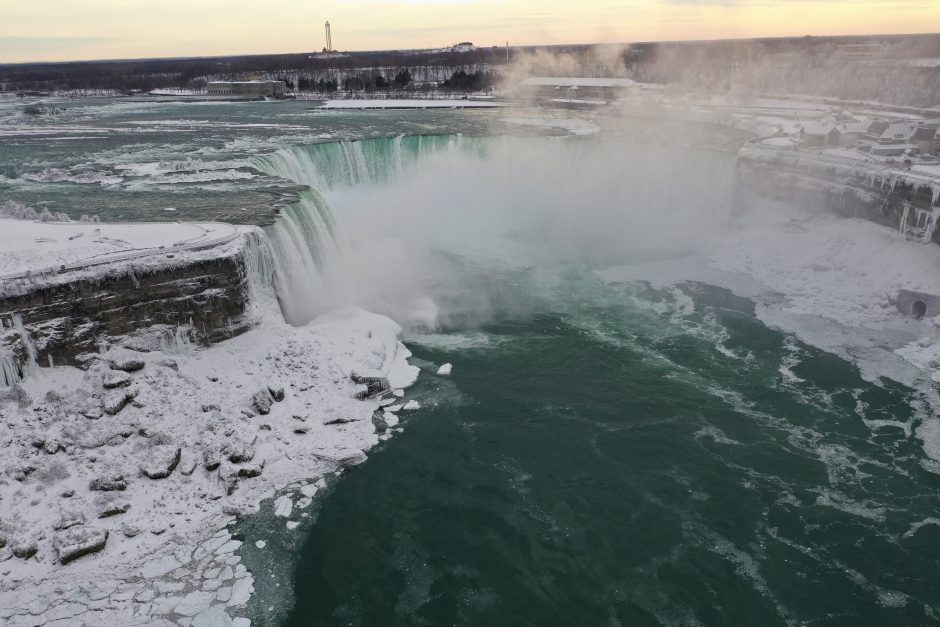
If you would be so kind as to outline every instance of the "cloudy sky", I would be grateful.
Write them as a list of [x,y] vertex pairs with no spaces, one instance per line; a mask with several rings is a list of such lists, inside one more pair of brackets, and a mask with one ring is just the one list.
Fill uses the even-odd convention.
[[334,48],[347,50],[436,47],[468,40],[480,45],[581,43],[803,35],[940,32],[940,0],[288,0],[9,0],[0,12],[0,62],[241,54],[312,51],[323,47],[323,22],[328,19],[333,27]]

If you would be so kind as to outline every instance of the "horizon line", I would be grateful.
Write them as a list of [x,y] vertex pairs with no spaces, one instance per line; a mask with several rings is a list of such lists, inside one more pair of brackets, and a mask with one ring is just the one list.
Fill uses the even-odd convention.
[[[596,46],[620,46],[664,44],[710,43],[744,41],[767,41],[801,39],[841,39],[857,37],[895,37],[940,36],[939,31],[925,31],[923,32],[899,32],[889,33],[883,32],[834,35],[828,34],[813,34],[770,36],[734,37],[707,39],[691,39],[649,40],[626,42],[558,43],[559,44],[534,44],[508,45],[510,49],[575,47]],[[94,63],[110,63],[144,61],[176,61],[206,59],[219,59],[245,57],[312,55],[323,54],[321,50],[292,52],[242,53],[203,55],[75,59],[63,60],[0,61],[0,66],[22,66],[44,64]],[[368,49],[333,51],[337,53],[350,54],[438,50],[442,48],[406,48]],[[474,45],[479,49],[505,48],[505,45],[478,46]]]

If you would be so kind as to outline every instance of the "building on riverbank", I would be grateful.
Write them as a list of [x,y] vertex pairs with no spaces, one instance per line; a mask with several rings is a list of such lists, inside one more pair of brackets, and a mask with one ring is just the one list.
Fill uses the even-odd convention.
[[207,94],[213,96],[221,96],[237,98],[284,98],[286,94],[286,86],[283,81],[263,80],[248,80],[246,81],[217,81],[209,82],[207,86]]

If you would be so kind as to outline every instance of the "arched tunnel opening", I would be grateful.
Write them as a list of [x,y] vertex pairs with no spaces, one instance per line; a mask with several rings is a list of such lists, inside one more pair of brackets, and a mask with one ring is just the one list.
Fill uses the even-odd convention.
[[914,318],[919,319],[923,318],[927,312],[927,306],[925,302],[920,300],[917,300],[912,303],[911,309],[911,313]]

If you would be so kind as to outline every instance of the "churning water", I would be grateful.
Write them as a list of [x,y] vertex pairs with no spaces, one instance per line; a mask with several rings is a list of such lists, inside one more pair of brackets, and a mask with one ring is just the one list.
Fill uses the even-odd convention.
[[604,286],[593,271],[605,265],[677,256],[693,251],[733,212],[734,156],[709,150],[619,142],[505,138],[469,141],[453,137],[376,141],[283,151],[268,158],[280,176],[317,187],[342,226],[344,249],[320,275],[316,303],[359,302],[412,326],[408,341],[427,374],[446,361],[455,364],[452,379],[426,375],[412,391],[424,409],[405,418],[405,431],[318,501],[301,537],[271,532],[280,525],[264,514],[242,526],[246,540],[267,539],[266,551],[248,550],[248,564],[274,578],[259,580],[255,619],[266,625],[626,625],[923,624],[935,621],[940,595],[931,578],[940,544],[939,482],[912,432],[929,408],[920,393],[885,380],[866,382],[855,366],[760,323],[750,302],[714,286],[692,283],[659,290],[641,282]]

